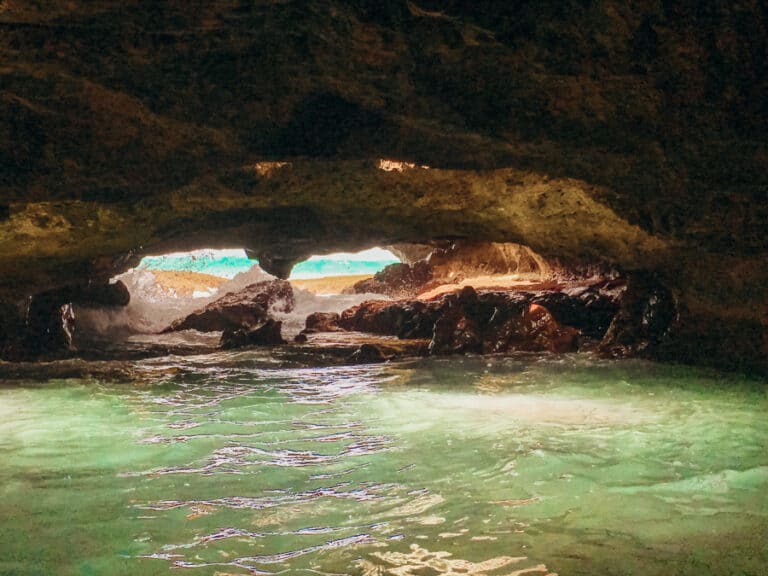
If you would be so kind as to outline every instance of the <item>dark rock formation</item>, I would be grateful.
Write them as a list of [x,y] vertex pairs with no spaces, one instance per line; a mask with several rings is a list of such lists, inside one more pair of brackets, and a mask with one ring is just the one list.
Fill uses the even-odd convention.
[[491,294],[482,299],[472,288],[466,287],[456,296],[446,298],[447,307],[435,324],[433,336],[429,349],[432,354],[441,354],[461,352],[488,353],[505,352],[511,350],[565,352],[575,351],[578,347],[577,337],[578,331],[573,328],[560,326],[546,309],[536,304],[529,304],[521,298],[505,298],[505,295]]
[[25,319],[20,306],[15,303],[11,302],[0,301],[0,358],[13,360],[17,360],[21,358],[23,351],[22,343],[25,330]]
[[72,303],[91,308],[116,307],[122,307],[127,306],[130,302],[130,294],[128,289],[122,281],[118,281],[113,283],[73,288],[68,294],[62,294],[62,297]]
[[601,341],[620,308],[626,285],[624,279],[619,279],[590,285],[565,289],[561,292],[554,291],[537,294],[531,298],[531,302],[539,304],[548,310],[560,323],[577,328],[584,336]]
[[636,356],[653,357],[658,349],[670,335],[672,329],[678,318],[677,308],[672,293],[652,275],[643,273],[635,273],[630,276],[626,291],[619,310],[613,319],[600,345],[600,349],[603,354],[613,357],[627,357]]
[[256,328],[250,329],[229,329],[224,331],[220,341],[220,347],[224,349],[230,349],[241,348],[251,346],[276,346],[286,343],[281,334],[282,322],[269,319]]
[[[0,299],[13,302],[65,286],[102,282],[135,264],[142,254],[221,246],[249,247],[265,268],[285,277],[293,263],[309,254],[390,244],[461,240],[520,243],[563,265],[602,264],[626,271],[647,270],[669,289],[679,306],[678,324],[660,350],[678,350],[686,361],[730,364],[732,350],[742,350],[745,362],[768,369],[765,350],[768,310],[768,196],[768,119],[766,62],[768,18],[763,1],[636,2],[565,0],[561,2],[373,1],[322,0],[245,3],[233,0],[197,5],[163,1],[132,4],[116,0],[27,2],[11,0],[0,11]],[[718,353],[721,334],[728,334],[729,345]]]
[[130,300],[130,295],[125,285],[119,281],[115,283],[68,286],[39,293],[29,298],[23,308],[15,304],[5,303],[0,306],[0,356],[16,360],[36,358],[40,356],[66,354],[74,350],[73,337],[77,327],[73,304],[91,308],[109,308],[126,306]]
[[389,265],[377,273],[371,278],[358,282],[351,288],[353,293],[363,294],[368,293],[383,294],[397,298],[413,296],[421,290],[433,277],[432,266],[423,260],[413,264],[397,263]]
[[283,280],[266,280],[249,285],[237,292],[230,292],[199,310],[174,323],[162,332],[169,332],[192,329],[204,332],[227,331],[242,329],[247,331],[266,322],[270,311],[290,312],[295,304],[294,296],[291,284]]
[[23,349],[25,356],[33,358],[43,355],[72,351],[72,340],[75,327],[74,322],[75,318],[71,303],[62,301],[57,290],[36,295],[32,298],[27,309],[23,345]]
[[348,309],[342,312],[338,324],[343,329],[379,334],[396,335],[401,338],[427,338],[431,337],[434,324],[439,316],[439,306],[433,303],[426,303],[418,301],[400,301],[396,302],[382,301],[367,301],[362,304]]
[[[458,292],[429,302],[413,301],[386,302],[382,301],[369,301],[344,311],[338,323],[344,329],[381,334],[396,335],[401,338],[430,338],[429,354],[476,353],[497,353],[511,350],[565,352],[578,350],[579,330],[571,326],[561,325],[549,311],[541,305],[534,303],[535,299],[546,299],[543,294],[490,292],[478,295],[474,289],[467,287]],[[586,325],[587,331],[597,331],[594,327]]]
[[340,315],[337,313],[329,313],[317,312],[309,315],[306,319],[304,333],[327,332],[334,332],[344,330],[339,325]]
[[384,362],[389,359],[377,345],[365,343],[358,348],[347,358],[351,363],[358,364],[362,364],[379,363]]

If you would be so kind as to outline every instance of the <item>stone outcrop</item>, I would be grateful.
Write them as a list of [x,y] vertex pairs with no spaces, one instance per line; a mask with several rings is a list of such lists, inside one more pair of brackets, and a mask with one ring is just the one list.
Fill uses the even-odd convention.
[[306,318],[305,323],[304,333],[329,332],[342,331],[343,329],[338,324],[341,316],[337,313],[329,313],[317,312],[311,314]]
[[17,360],[21,358],[23,354],[23,335],[25,331],[25,319],[20,305],[12,302],[0,301],[0,358],[4,359]]
[[15,360],[26,360],[44,356],[68,354],[74,350],[73,338],[77,328],[76,316],[73,305],[77,305],[92,308],[111,308],[127,306],[131,298],[127,288],[123,282],[119,281],[114,283],[77,285],[64,287],[37,293],[23,303],[0,302],[0,357]]
[[[570,352],[578,349],[580,337],[592,338],[593,333],[601,335],[607,327],[604,317],[598,314],[595,319],[597,326],[591,326],[576,311],[595,305],[595,299],[584,295],[598,293],[597,289],[591,291],[587,289],[571,297],[572,302],[566,305],[560,297],[555,300],[558,312],[580,325],[581,329],[560,322],[558,318],[539,302],[547,302],[553,293],[511,293],[489,292],[478,294],[473,288],[465,287],[461,291],[430,301],[369,301],[344,311],[334,325],[349,330],[397,336],[406,339],[430,338],[428,350],[430,354],[474,353],[479,354],[499,353],[511,351],[531,351]],[[611,304],[607,302],[600,307],[603,311],[610,309]]]
[[627,289],[618,312],[614,317],[600,346],[600,350],[603,354],[613,357],[629,357],[636,356],[653,357],[655,352],[669,337],[678,316],[676,304],[670,291],[656,281],[650,274],[635,274],[630,277]]
[[351,363],[358,364],[365,364],[386,362],[389,358],[377,345],[365,343],[351,353],[348,359]]
[[164,333],[192,329],[204,332],[209,332],[242,330],[249,331],[269,320],[270,311],[281,312],[290,312],[295,304],[293,289],[286,280],[265,280],[247,286],[241,290],[228,293],[182,319],[176,321],[163,331]]
[[439,304],[416,301],[400,301],[396,302],[372,300],[350,308],[342,312],[338,324],[343,329],[377,334],[394,335],[404,339],[409,338],[430,338],[435,323],[439,317]]
[[253,346],[268,347],[281,345],[286,343],[281,334],[282,322],[271,319],[267,319],[264,323],[255,328],[228,329],[223,332],[220,342],[220,347],[224,349],[233,349]]
[[431,264],[423,260],[411,264],[397,263],[389,265],[377,273],[371,278],[355,283],[350,292],[361,294],[371,293],[388,295],[397,298],[403,298],[413,296],[423,289],[433,279],[433,270]]
[[226,0],[199,6],[163,1],[149,3],[5,0],[0,6],[0,299],[11,302],[74,284],[100,283],[136,264],[143,254],[221,246],[250,248],[266,268],[286,277],[293,263],[312,254],[382,245],[464,240],[523,243],[549,262],[556,259],[568,266],[600,264],[626,272],[651,273],[678,303],[678,320],[658,353],[687,361],[731,364],[732,352],[740,352],[738,366],[768,366],[768,266],[768,145],[767,73],[768,17],[761,1],[639,2],[564,0],[560,2],[372,1],[322,0],[248,3]]
[[566,288],[562,291],[549,291],[536,294],[531,298],[531,302],[542,306],[551,312],[559,322],[578,329],[583,335],[596,340],[602,340],[623,302],[626,286],[624,279],[616,279],[585,286]]

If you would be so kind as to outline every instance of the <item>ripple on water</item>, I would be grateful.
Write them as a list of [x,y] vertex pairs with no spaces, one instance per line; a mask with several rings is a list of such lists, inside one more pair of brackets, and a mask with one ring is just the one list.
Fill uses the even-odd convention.
[[[642,365],[528,360],[451,359],[392,365],[317,369],[282,365],[260,352],[154,360],[137,367],[156,376],[133,386],[82,381],[0,391],[0,449],[2,453],[0,517],[15,519],[0,528],[0,550],[20,559],[22,569],[0,558],[0,573],[22,572],[34,563],[64,574],[92,573],[143,576],[171,567],[194,574],[260,574],[297,573],[389,575],[460,574],[486,575],[631,573],[713,575],[735,571],[758,574],[768,558],[764,545],[768,512],[768,432],[766,395],[745,387],[727,390],[697,373],[644,371]],[[32,533],[47,549],[27,550],[17,534]]]

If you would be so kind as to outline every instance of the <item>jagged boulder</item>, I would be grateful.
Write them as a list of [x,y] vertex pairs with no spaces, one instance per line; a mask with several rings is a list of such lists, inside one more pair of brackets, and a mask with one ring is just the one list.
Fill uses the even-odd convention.
[[669,337],[676,322],[678,314],[674,298],[670,290],[660,283],[654,275],[644,272],[637,272],[629,277],[626,293],[621,303],[620,309],[615,316],[600,345],[600,351],[603,355],[616,358],[635,356],[654,356],[656,351]]
[[40,356],[68,354],[74,350],[73,340],[77,325],[74,304],[90,308],[110,308],[126,306],[130,300],[130,293],[123,282],[119,281],[114,283],[93,283],[73,285],[36,294],[28,302],[25,315],[20,324],[16,321],[10,323],[16,333],[10,340],[8,335],[0,339],[6,341],[4,345],[0,342],[0,350],[5,349],[4,357],[17,358],[35,358]]
[[75,318],[71,303],[62,301],[58,290],[36,295],[32,298],[27,309],[23,343],[23,354],[28,357],[36,357],[42,355],[63,353],[71,351],[73,346],[72,340],[75,327],[74,322]]
[[535,295],[526,293],[504,293],[494,292],[479,294],[471,287],[465,287],[459,292],[431,301],[398,302],[368,301],[342,312],[338,325],[346,329],[381,334],[396,335],[402,338],[430,338],[429,354],[476,353],[480,354],[506,352],[512,350],[566,352],[578,349],[579,332],[576,328],[562,325],[544,306],[531,302]]
[[433,278],[432,267],[428,262],[422,260],[413,264],[399,263],[391,264],[375,274],[372,278],[360,281],[353,285],[351,292],[361,294],[370,293],[383,294],[394,297],[400,298],[412,296],[419,292]]
[[339,326],[340,315],[337,313],[316,312],[309,315],[306,319],[303,333],[334,332],[343,331],[344,329]]
[[98,284],[76,287],[72,288],[64,298],[75,304],[91,308],[118,307],[122,307],[127,306],[130,302],[130,293],[126,285],[121,280],[113,283]]
[[431,337],[433,327],[439,316],[440,305],[434,302],[427,303],[419,301],[399,301],[395,302],[372,300],[350,308],[342,312],[337,325],[347,330],[389,335],[396,335],[401,338],[427,338]]
[[512,351],[531,351],[570,352],[578,349],[578,331],[574,328],[560,325],[544,307],[537,304],[528,304],[525,299],[514,295],[493,295],[489,298],[482,298],[470,287],[466,287],[453,299],[449,299],[447,307],[435,325],[429,349],[431,354],[470,353],[488,353]]
[[560,323],[577,328],[585,336],[598,340],[603,338],[613,319],[619,310],[626,286],[626,281],[622,279],[615,279],[591,285],[565,289],[561,292],[554,291],[537,293],[531,298],[531,302],[541,305],[549,311]]
[[220,342],[220,347],[224,349],[230,349],[241,348],[251,346],[276,346],[286,343],[281,334],[282,322],[269,319],[258,327],[253,329],[244,329],[226,330],[222,335]]
[[237,292],[231,292],[180,320],[175,321],[162,333],[191,329],[207,332],[243,330],[248,331],[260,326],[268,320],[270,311],[283,312],[290,312],[295,305],[293,290],[289,282],[282,280],[266,280],[249,285]]
[[374,344],[364,343],[349,355],[348,359],[349,361],[356,364],[367,364],[384,362],[390,358],[381,350],[382,349]]

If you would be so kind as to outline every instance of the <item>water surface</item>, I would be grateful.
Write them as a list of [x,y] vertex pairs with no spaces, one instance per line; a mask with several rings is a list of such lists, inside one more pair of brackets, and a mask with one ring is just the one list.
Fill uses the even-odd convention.
[[164,359],[136,362],[132,378],[116,382],[92,380],[5,381],[0,393],[0,575],[297,574],[489,574],[623,575],[628,574],[763,575],[768,565],[768,399],[764,382],[691,369],[632,362],[599,362],[579,355],[557,360],[548,357],[432,359],[390,365],[314,368],[286,365],[259,351]]

